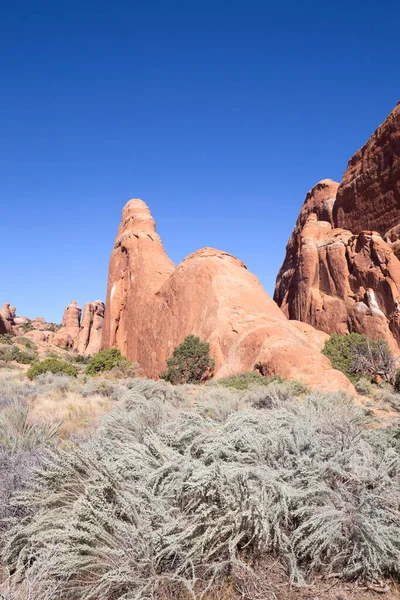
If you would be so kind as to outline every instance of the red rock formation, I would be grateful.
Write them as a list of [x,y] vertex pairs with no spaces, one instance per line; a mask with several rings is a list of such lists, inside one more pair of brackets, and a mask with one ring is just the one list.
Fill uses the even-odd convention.
[[80,331],[81,307],[80,309],[74,299],[66,309],[65,309],[62,322],[62,326],[56,334],[54,338],[54,343],[59,346],[65,348],[73,348],[77,344]]
[[142,200],[131,200],[123,210],[122,221],[111,257],[103,335],[103,348],[118,347],[131,360],[138,362],[146,376],[157,378],[166,366],[166,359],[183,339],[191,333],[210,343],[211,354],[216,364],[216,378],[256,368],[269,375],[277,373],[284,377],[302,377],[311,384],[326,389],[353,389],[347,379],[340,373],[332,369],[330,363],[320,352],[327,336],[302,323],[290,322],[263,289],[257,278],[248,271],[243,263],[227,253],[207,247],[191,255],[175,268],[165,252],[148,208]]
[[364,230],[375,230],[383,236],[391,229],[399,225],[400,217],[400,102],[390,114],[384,122],[374,133],[368,141],[350,160],[337,193],[337,197],[333,211],[333,219],[336,227],[346,228],[356,235]]
[[128,202],[123,210],[122,219],[111,256],[108,280],[106,307],[103,330],[103,348],[118,347],[125,356],[134,357],[141,356],[143,349],[143,343],[138,334],[151,316],[147,311],[146,305],[149,299],[153,297],[163,283],[174,271],[174,265],[164,251],[161,240],[156,232],[154,220],[147,206],[142,200],[134,199]]
[[76,347],[79,353],[83,355],[91,355],[95,354],[99,351],[101,346],[102,332],[104,318],[105,304],[101,301],[96,301],[92,303],[90,302],[85,304],[82,321],[80,325],[80,330]]
[[14,324],[15,314],[16,316],[16,311],[15,307],[10,306],[10,303],[5,303],[0,311],[0,333],[8,333],[12,332],[12,328]]
[[[62,325],[58,332],[55,324],[46,322],[41,316],[31,320],[26,317],[15,317],[15,308],[6,303],[0,311],[0,333],[11,333],[29,338],[37,344],[40,351],[44,351],[61,347],[75,350],[81,354],[88,355],[96,354],[100,350],[105,306],[101,300],[85,304],[84,314],[81,323],[81,310],[73,300],[64,312]],[[28,332],[23,328],[27,325],[31,326]]]
[[313,203],[317,191],[320,203],[325,205],[327,200],[331,201],[332,194],[337,184],[325,179],[309,192],[287,247],[286,257],[278,276],[274,299],[290,319],[298,319],[328,333],[346,334],[352,332],[364,333],[372,338],[385,338],[396,352],[400,337],[398,302],[400,298],[400,263],[389,246],[377,232],[369,231],[354,236],[350,231],[330,226],[329,219],[319,221],[319,214]]
[[52,340],[53,343],[60,347],[73,349],[84,355],[91,355],[96,353],[100,350],[105,307],[103,302],[99,301],[92,303],[89,302],[85,304],[82,322],[81,321],[81,310],[74,299],[65,310],[61,327]]
[[396,353],[400,343],[400,110],[399,103],[386,120],[375,132],[370,139],[350,160],[340,186],[328,179],[320,182],[308,194],[287,246],[285,259],[277,278],[274,299],[289,318],[303,321],[330,334],[356,332],[365,334],[372,338],[385,338]]

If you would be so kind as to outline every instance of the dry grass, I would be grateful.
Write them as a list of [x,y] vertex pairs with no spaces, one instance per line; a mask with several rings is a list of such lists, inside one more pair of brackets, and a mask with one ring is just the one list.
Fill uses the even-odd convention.
[[31,416],[39,421],[46,421],[61,422],[60,435],[63,439],[82,430],[93,433],[96,429],[102,416],[109,412],[111,403],[109,399],[99,395],[95,395],[88,397],[84,397],[77,392],[72,391],[64,394],[56,393],[50,393],[38,396],[31,403]]

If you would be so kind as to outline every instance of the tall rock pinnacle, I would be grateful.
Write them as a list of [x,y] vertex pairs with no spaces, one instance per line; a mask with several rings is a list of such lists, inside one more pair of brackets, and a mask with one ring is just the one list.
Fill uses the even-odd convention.
[[103,348],[118,347],[131,361],[137,361],[146,376],[157,378],[165,368],[167,359],[188,334],[193,334],[210,343],[210,350],[216,364],[216,378],[257,368],[267,375],[277,373],[285,377],[302,377],[310,383],[325,389],[352,389],[351,385],[342,374],[332,369],[329,361],[320,351],[327,336],[307,325],[290,322],[263,289],[256,277],[250,273],[242,262],[225,252],[210,248],[204,248],[192,254],[175,267],[164,251],[161,240],[155,230],[154,221],[146,204],[140,200],[130,200],[123,210],[121,223],[110,259],[107,296],[102,344]]

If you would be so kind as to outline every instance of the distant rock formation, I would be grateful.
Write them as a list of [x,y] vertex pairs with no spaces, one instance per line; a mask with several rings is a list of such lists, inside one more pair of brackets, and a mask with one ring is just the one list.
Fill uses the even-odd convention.
[[118,347],[128,359],[138,362],[146,376],[157,378],[165,368],[167,359],[188,334],[193,334],[210,343],[211,354],[216,363],[215,374],[217,378],[249,370],[257,369],[266,375],[278,374],[288,378],[302,378],[309,383],[322,389],[352,389],[350,382],[340,373],[332,369],[329,361],[320,351],[327,336],[303,323],[289,321],[264,290],[255,276],[249,272],[242,262],[225,252],[207,247],[192,254],[176,267],[166,255],[149,209],[143,200],[130,200],[123,210],[122,219],[110,261],[107,296],[103,330],[103,348]]
[[7,301],[3,306],[0,311],[0,334],[3,334],[12,332],[13,325],[15,324],[14,321],[16,313],[16,309],[10,305]]
[[59,347],[73,349],[84,355],[91,355],[97,353],[100,349],[105,306],[102,301],[89,302],[85,304],[84,312],[82,322],[81,318],[82,311],[74,299],[64,312],[64,314],[61,328],[55,335],[52,342]]
[[0,312],[0,333],[8,333],[29,338],[37,344],[42,352],[57,347],[74,350],[83,355],[94,355],[100,350],[105,306],[103,302],[99,301],[85,303],[83,318],[81,323],[81,310],[74,300],[65,310],[61,327],[52,323],[48,323],[41,316],[31,320],[24,316],[20,317],[16,316],[16,309],[6,302]]
[[84,307],[83,317],[80,325],[80,329],[77,346],[78,352],[83,355],[92,355],[98,353],[101,347],[102,331],[104,319],[105,305],[103,301],[87,302]]
[[290,319],[300,320],[330,334],[363,333],[374,339],[385,338],[395,352],[399,351],[400,339],[400,105],[398,105],[368,141],[351,159],[340,185],[330,180],[322,180],[308,193],[286,249],[286,256],[277,278],[274,299]]

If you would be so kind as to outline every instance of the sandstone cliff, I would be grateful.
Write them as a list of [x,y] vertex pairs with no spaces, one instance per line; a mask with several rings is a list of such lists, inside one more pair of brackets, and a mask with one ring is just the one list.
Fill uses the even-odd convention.
[[274,299],[290,319],[298,319],[330,334],[334,333],[345,334],[351,332],[364,333],[373,338],[385,338],[397,353],[400,342],[400,263],[399,259],[400,237],[400,107],[398,104],[387,119],[377,130],[366,144],[351,158],[340,185],[330,180],[322,180],[308,193],[287,246],[285,259],[277,278]]
[[340,373],[332,369],[330,363],[320,351],[327,336],[303,323],[289,321],[264,290],[255,276],[249,272],[243,263],[227,253],[211,248],[205,248],[190,255],[176,269],[166,254],[155,228],[154,221],[146,204],[140,200],[130,200],[123,210],[122,219],[110,261],[107,297],[103,331],[103,348],[118,347],[131,360],[139,363],[145,375],[155,378],[163,371],[174,348],[190,333],[210,342],[211,354],[216,364],[215,374],[217,378],[256,368],[268,375],[278,374],[288,378],[299,377],[323,389],[353,389],[347,379]]

